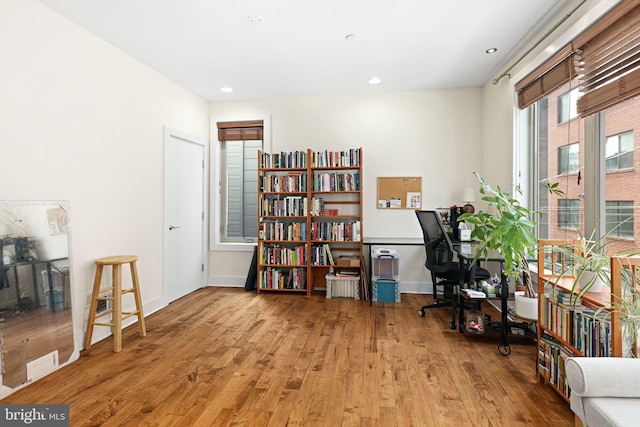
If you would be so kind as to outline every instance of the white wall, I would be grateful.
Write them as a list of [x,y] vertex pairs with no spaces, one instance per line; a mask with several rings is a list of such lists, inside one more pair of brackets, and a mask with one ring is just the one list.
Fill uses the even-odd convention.
[[[208,138],[208,106],[207,102],[96,37],[34,0],[3,0],[0,4],[0,150],[2,157],[0,172],[0,198],[6,200],[66,200],[70,202],[70,225],[72,232],[72,276],[74,280],[74,311],[82,315],[76,318],[76,341],[81,342],[86,320],[85,304],[93,283],[94,259],[117,254],[134,254],[139,256],[138,268],[146,315],[162,306],[163,132],[164,125],[204,138]],[[97,328],[94,336],[99,339],[109,333],[108,328]]]
[[[421,232],[413,210],[388,211],[376,209],[377,178],[381,176],[422,176],[423,208],[447,207],[456,203],[460,205],[463,187],[478,186],[472,171],[480,170],[483,157],[482,148],[482,90],[478,88],[441,90],[270,99],[238,102],[219,102],[210,104],[210,115],[215,116],[224,115],[271,114],[272,144],[274,152],[309,148],[336,150],[361,146],[363,150],[363,232],[365,237],[421,237]],[[209,253],[209,274],[216,277],[217,284],[243,283],[249,268],[251,253],[216,252]],[[409,286],[429,282],[424,267],[424,248],[403,248],[400,255],[401,281]]]

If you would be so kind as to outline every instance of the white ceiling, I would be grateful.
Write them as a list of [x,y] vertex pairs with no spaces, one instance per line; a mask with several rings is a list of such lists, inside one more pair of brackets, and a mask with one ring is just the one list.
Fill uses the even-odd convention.
[[[510,60],[527,41],[547,23],[557,21],[557,16],[572,0],[305,0],[40,0],[71,20],[204,98],[214,101],[329,94],[360,93],[482,86],[510,65]],[[372,86],[366,81],[375,76],[383,80],[380,85]],[[262,23],[249,23],[249,16],[262,16]],[[229,94],[219,91],[222,86],[232,87],[235,91]],[[485,49],[496,47],[498,52],[488,56]],[[356,35],[352,41],[345,38],[350,34]]]

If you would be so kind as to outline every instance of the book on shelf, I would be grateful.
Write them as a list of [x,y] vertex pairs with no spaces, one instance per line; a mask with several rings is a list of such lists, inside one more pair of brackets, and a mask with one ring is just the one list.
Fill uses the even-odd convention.
[[325,244],[324,246],[325,248],[326,254],[331,266],[334,266],[334,261],[329,244]]

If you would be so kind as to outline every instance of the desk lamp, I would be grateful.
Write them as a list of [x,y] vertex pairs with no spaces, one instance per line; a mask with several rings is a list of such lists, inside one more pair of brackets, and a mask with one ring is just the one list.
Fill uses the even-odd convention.
[[474,207],[471,203],[475,201],[475,189],[471,187],[463,188],[462,199],[466,204],[462,207],[463,213],[472,213],[476,212]]

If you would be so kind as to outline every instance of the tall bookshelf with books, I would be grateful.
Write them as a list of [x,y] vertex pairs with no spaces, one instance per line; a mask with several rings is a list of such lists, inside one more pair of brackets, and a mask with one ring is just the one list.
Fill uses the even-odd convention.
[[578,289],[573,288],[574,278],[566,275],[561,276],[559,272],[566,271],[562,254],[557,248],[561,246],[568,247],[575,247],[575,241],[551,240],[540,240],[538,250],[538,293],[539,297],[538,324],[538,345],[537,368],[539,382],[546,382],[568,401],[571,393],[565,377],[564,362],[569,357],[620,357],[623,353],[623,344],[619,312],[607,310],[615,299],[614,295],[620,295],[620,282],[612,280],[612,287],[604,287],[601,292],[587,292],[577,301]]
[[362,166],[361,149],[353,149],[345,151],[309,151],[311,185],[309,195],[311,200],[309,241],[311,249],[310,277],[315,286],[326,286],[326,275],[333,269],[335,274],[345,276],[355,273],[359,275],[363,254],[362,235],[362,182],[361,178]]
[[325,277],[332,267],[346,274],[353,271],[359,272],[362,258],[361,148],[344,151],[303,151],[272,153],[259,152],[258,224],[259,228],[257,293],[268,291],[284,291],[311,294],[315,288],[326,286]]

